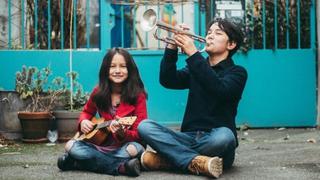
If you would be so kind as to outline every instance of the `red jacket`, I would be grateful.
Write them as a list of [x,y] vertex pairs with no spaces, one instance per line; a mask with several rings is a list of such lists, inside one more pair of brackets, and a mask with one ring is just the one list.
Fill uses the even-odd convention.
[[[97,111],[105,120],[106,121],[110,120],[115,119],[116,116],[120,117],[131,116],[137,116],[137,118],[133,125],[126,131],[126,138],[120,143],[135,141],[141,142],[141,140],[139,136],[137,128],[140,122],[143,120],[147,119],[146,98],[145,94],[143,93],[139,94],[135,105],[131,105],[123,102],[120,103],[114,116],[112,116],[109,112],[98,110],[95,104],[92,100],[94,94],[97,92],[98,88],[96,87],[91,94],[89,99],[87,103],[85,105],[82,112],[81,113],[78,122],[78,126],[80,130],[80,127],[81,121],[85,119],[91,119],[96,115]],[[114,134],[113,137],[119,144],[120,142],[116,137]]]

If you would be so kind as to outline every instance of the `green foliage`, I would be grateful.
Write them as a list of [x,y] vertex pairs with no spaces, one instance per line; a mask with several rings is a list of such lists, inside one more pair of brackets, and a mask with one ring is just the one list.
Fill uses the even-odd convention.
[[[258,49],[262,49],[265,40],[266,49],[287,48],[298,48],[298,21],[300,21],[300,44],[301,48],[309,48],[311,40],[310,37],[310,12],[311,2],[310,0],[302,1],[289,1],[289,4],[286,5],[286,1],[282,0],[274,4],[274,1],[265,1],[265,23],[263,23],[263,8],[262,1],[254,1],[254,4],[252,6],[251,1],[246,1],[244,31],[246,36],[244,44],[242,48],[243,52],[247,52],[250,48]],[[296,2],[300,2],[300,19],[298,20],[297,11],[298,6]],[[265,29],[265,37],[263,37],[263,32]],[[275,31],[275,24],[277,24],[277,28]],[[277,12],[277,16],[275,16],[275,11]],[[278,36],[275,38],[276,34]]]
[[[71,84],[68,85],[69,88],[67,89],[63,95],[62,99],[64,106],[66,110],[81,110],[89,98],[89,94],[90,95],[88,92],[84,92],[82,85],[78,82],[78,73],[73,71],[74,72],[69,72],[65,75],[70,79],[72,79],[73,91],[72,96],[70,88]],[[71,95],[72,97],[72,103],[71,100]]]
[[[81,84],[78,81],[78,72],[70,72],[65,75],[69,78],[67,79],[72,79],[73,91],[72,94],[70,88],[72,84],[65,82],[64,78],[59,76],[54,78],[49,84],[48,80],[52,73],[49,67],[44,68],[39,70],[35,67],[29,67],[23,66],[21,71],[16,73],[16,90],[19,94],[21,99],[27,100],[31,99],[31,103],[27,107],[26,111],[34,112],[45,111],[50,111],[56,106],[57,101],[63,104],[65,110],[80,110],[84,105],[87,101],[89,97],[89,93],[84,91]],[[71,100],[71,95],[72,97],[72,103]]]
[[16,72],[16,85],[15,89],[19,94],[21,99],[27,100],[31,98],[31,103],[27,106],[26,111],[35,112],[47,111],[51,111],[54,107],[57,99],[60,95],[66,91],[66,86],[60,83],[62,77],[56,77],[51,83],[47,82],[51,74],[51,69],[48,67],[39,70],[35,67],[29,67],[23,66],[21,71]]
[[[26,0],[25,10],[27,15],[26,17],[28,22],[30,23],[30,30],[26,33],[29,33],[27,37],[29,38],[27,42],[27,49],[48,49],[48,45],[51,40],[51,49],[61,49],[61,39],[64,39],[63,44],[63,48],[70,48],[70,43],[69,38],[74,36],[72,31],[70,35],[70,28],[72,28],[72,24],[71,19],[77,23],[75,36],[77,36],[76,47],[81,47],[86,41],[86,25],[85,21],[86,15],[86,9],[83,3],[79,2],[77,4],[77,10],[73,11],[72,2],[75,3],[75,0],[66,0],[62,1],[58,0],[52,1],[39,1],[37,5],[38,12],[35,8],[35,3],[37,1],[31,0]],[[48,39],[48,24],[49,22],[47,9],[50,4],[50,12],[51,20],[50,18],[51,28],[51,39]],[[64,14],[62,23],[59,15],[60,11],[62,7]],[[35,46],[35,32],[37,34],[38,42]],[[33,27],[38,23],[37,33]],[[76,19],[72,18],[74,13],[77,17]],[[59,28],[63,24],[63,29]],[[63,34],[63,38],[59,37]]]

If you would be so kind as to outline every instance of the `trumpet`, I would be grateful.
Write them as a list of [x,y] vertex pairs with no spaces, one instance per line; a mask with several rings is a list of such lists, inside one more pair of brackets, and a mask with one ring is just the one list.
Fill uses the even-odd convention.
[[155,27],[156,29],[153,35],[155,39],[171,44],[176,45],[176,44],[173,38],[169,37],[159,37],[158,34],[158,30],[161,29],[165,30],[169,32],[176,33],[184,34],[195,40],[205,44],[206,42],[205,38],[202,37],[183,30],[175,27],[171,25],[157,20],[157,16],[154,10],[152,9],[147,9],[143,14],[140,22],[140,26],[142,30],[147,32],[153,30]]

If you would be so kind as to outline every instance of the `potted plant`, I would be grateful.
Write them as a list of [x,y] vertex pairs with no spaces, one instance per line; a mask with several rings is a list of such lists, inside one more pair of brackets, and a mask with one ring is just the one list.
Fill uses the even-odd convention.
[[[87,101],[89,97],[89,93],[88,92],[84,92],[82,85],[78,82],[78,73],[73,71],[66,74],[71,79],[73,88],[72,87],[73,91],[69,89],[67,89],[61,97],[59,103],[63,105],[63,108],[58,109],[53,112],[56,119],[57,124],[58,136],[59,141],[64,142],[70,139],[74,136],[77,131],[77,122],[81,111],[84,105]],[[71,83],[70,85],[67,87],[70,87]]]
[[51,71],[49,67],[44,68],[39,70],[35,67],[29,67],[23,66],[22,71],[16,73],[16,90],[20,97],[22,99],[27,102],[27,106],[25,111],[18,111],[18,117],[20,120],[22,131],[22,142],[47,142],[47,133],[49,129],[50,120],[53,119],[52,111],[59,96],[65,91],[65,87],[61,83],[61,78],[57,77],[50,84],[48,81],[51,74]]

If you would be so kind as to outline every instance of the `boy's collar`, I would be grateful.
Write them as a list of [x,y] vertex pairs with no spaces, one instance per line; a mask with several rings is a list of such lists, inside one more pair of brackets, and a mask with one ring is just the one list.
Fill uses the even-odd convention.
[[232,59],[228,57],[227,58],[221,61],[217,64],[212,66],[213,67],[222,67],[220,68],[224,69],[233,65],[234,65],[234,63]]

